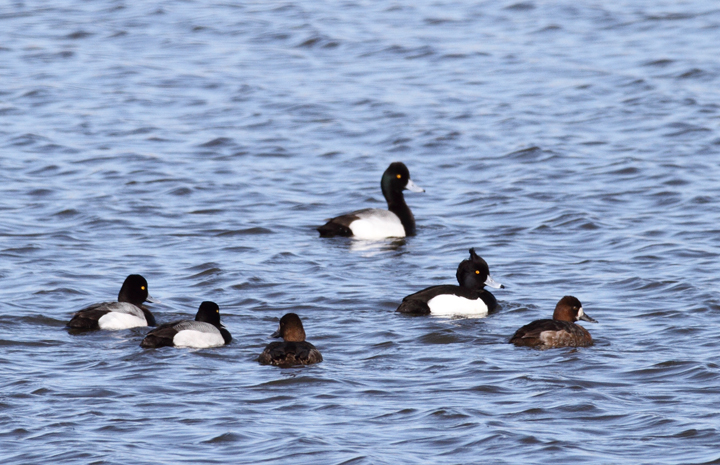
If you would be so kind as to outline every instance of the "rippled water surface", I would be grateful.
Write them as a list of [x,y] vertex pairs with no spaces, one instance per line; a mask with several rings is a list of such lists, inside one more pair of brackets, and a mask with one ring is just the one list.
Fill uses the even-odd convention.
[[[701,0],[406,2],[232,2],[100,0],[55,2],[11,1],[0,5],[0,457],[1,463],[302,463],[355,464],[440,463],[720,463],[720,399],[718,266],[720,203],[716,197],[720,168],[720,6]],[[234,339],[230,346],[210,350],[140,349],[145,329],[72,335],[63,328],[73,312],[92,302],[115,298],[125,275],[139,272],[148,279],[159,323],[192,316],[201,300],[215,300]],[[417,219],[418,235],[402,241],[365,242],[318,238],[315,229],[326,218],[358,208],[384,205],[379,186],[381,172],[394,160],[404,161],[425,193],[405,195]],[[393,312],[404,296],[430,285],[453,282],[456,268],[472,246],[489,262],[493,276],[508,287],[495,292],[502,310],[486,318],[407,317]],[[568,293],[577,296],[598,324],[585,324],[597,341],[592,348],[537,351],[505,343],[518,326],[551,315],[555,302]],[[284,312],[301,315],[309,338],[326,358],[313,367],[284,369],[257,365],[256,360]]]

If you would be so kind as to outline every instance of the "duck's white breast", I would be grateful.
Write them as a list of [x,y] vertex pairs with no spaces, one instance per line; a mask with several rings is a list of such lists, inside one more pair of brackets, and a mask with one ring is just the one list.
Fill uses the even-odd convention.
[[391,237],[406,237],[405,230],[399,218],[393,213],[387,210],[379,209],[369,209],[358,214],[359,218],[351,223],[349,227],[355,237],[359,239],[373,240]]
[[488,314],[488,308],[483,300],[479,298],[472,300],[452,294],[441,294],[427,301],[432,315],[448,316],[451,315],[466,315],[483,316]]

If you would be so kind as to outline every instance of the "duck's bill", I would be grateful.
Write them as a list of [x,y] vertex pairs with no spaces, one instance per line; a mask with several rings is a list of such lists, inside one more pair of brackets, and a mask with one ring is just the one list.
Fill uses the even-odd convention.
[[581,306],[580,312],[578,316],[578,319],[589,322],[597,323],[597,320],[594,319],[585,313]]
[[163,303],[160,300],[156,299],[149,295],[148,295],[146,299],[147,302],[156,303]]
[[425,190],[416,184],[410,179],[408,179],[408,181],[405,187],[405,189],[409,190],[413,192],[425,192]]
[[273,333],[272,334],[270,337],[275,338],[279,338],[280,336],[280,331],[279,329]]
[[484,283],[487,286],[497,289],[503,289],[506,287],[505,286],[497,282],[489,275]]

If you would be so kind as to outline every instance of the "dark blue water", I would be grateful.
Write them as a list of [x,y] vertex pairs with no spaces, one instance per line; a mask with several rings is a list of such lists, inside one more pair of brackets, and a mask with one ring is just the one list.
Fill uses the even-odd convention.
[[[255,3],[168,1],[148,3],[104,0],[92,2],[7,2],[0,9],[0,463],[330,463],[334,464],[461,463],[720,463],[720,366],[718,360],[720,305],[716,287],[720,251],[718,183],[720,176],[720,7],[708,1],[531,2],[287,2]],[[235,340],[227,347],[204,350],[143,350],[138,346],[147,329],[72,335],[63,328],[73,312],[92,302],[112,299],[128,273],[143,273],[158,304],[152,308],[160,323],[192,316],[203,299],[216,301]],[[379,187],[381,172],[394,160],[404,161],[425,193],[406,195],[418,223],[418,236],[399,241],[320,240],[315,229],[326,218],[358,208],[384,206]],[[404,296],[433,284],[450,283],[471,246],[488,261],[493,276],[508,288],[494,292],[503,308],[491,317],[464,319],[401,316],[393,312]],[[556,302],[567,293],[578,297],[598,324],[585,324],[597,341],[592,348],[539,351],[516,348],[505,342],[520,325],[550,315]],[[320,349],[326,361],[313,367],[285,369],[257,365],[256,360],[284,312],[300,314],[310,341]]]

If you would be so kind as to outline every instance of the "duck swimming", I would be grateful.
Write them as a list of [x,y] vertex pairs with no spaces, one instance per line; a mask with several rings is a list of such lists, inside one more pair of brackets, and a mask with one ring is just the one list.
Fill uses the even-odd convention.
[[145,301],[154,302],[148,293],[148,283],[142,275],[132,274],[125,279],[119,293],[117,302],[105,302],[94,304],[75,313],[72,319],[67,323],[67,327],[80,330],[117,330],[145,326],[156,326],[155,318],[148,308],[142,305]]
[[205,301],[200,306],[194,320],[184,320],[162,324],[147,334],[140,345],[144,348],[156,348],[168,346],[187,348],[207,348],[223,346],[233,340],[229,332],[220,321],[219,307],[215,302]]
[[295,365],[307,365],[322,362],[323,358],[319,351],[310,343],[305,341],[306,335],[301,321],[298,315],[294,313],[288,313],[281,318],[278,329],[271,337],[282,337],[284,342],[274,342],[269,344],[258,358],[258,363],[287,367]]
[[388,210],[371,208],[356,211],[330,219],[326,224],[317,228],[321,237],[333,237],[337,236],[352,237],[360,239],[374,240],[392,237],[402,237],[415,235],[416,231],[414,216],[404,200],[403,190],[409,190],[415,192],[425,192],[411,180],[408,168],[401,162],[395,162],[390,164],[383,174],[381,181],[381,188],[388,205]]
[[591,322],[598,322],[585,313],[581,303],[575,296],[565,296],[557,303],[552,319],[543,319],[534,321],[518,329],[508,342],[520,346],[528,346],[543,349],[565,347],[584,347],[591,346],[593,342],[591,335],[586,329],[574,322],[581,320]]
[[489,268],[485,260],[478,256],[472,247],[470,251],[470,259],[463,260],[458,266],[456,275],[459,285],[438,285],[430,287],[405,297],[396,312],[420,315],[472,315],[483,316],[495,310],[498,304],[493,294],[484,289],[485,285],[495,288],[505,288],[502,284],[497,283],[489,274]]

